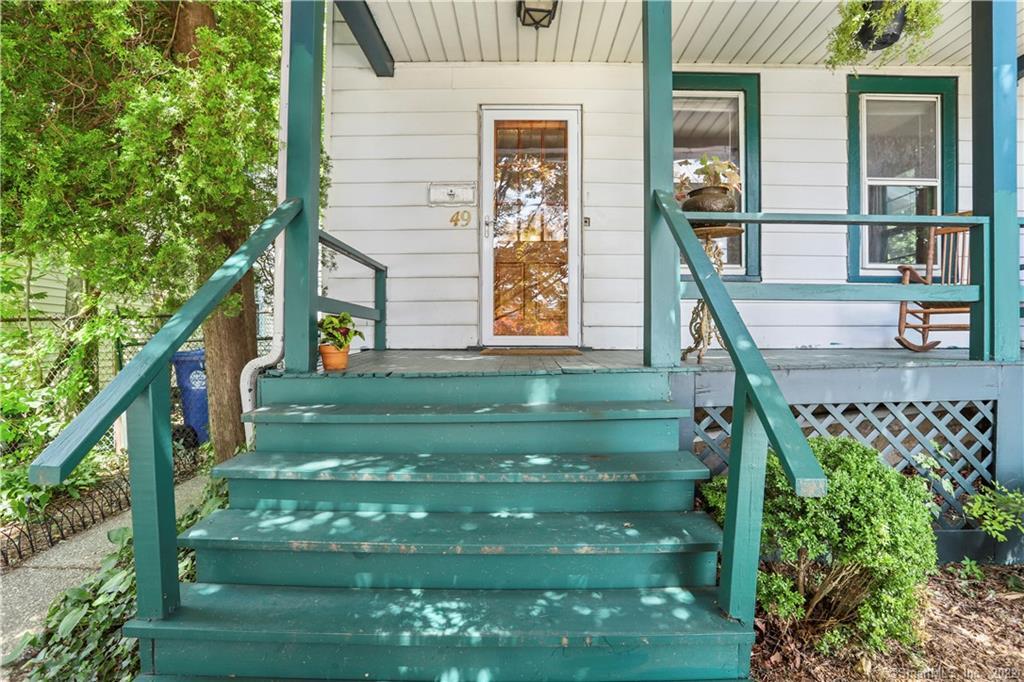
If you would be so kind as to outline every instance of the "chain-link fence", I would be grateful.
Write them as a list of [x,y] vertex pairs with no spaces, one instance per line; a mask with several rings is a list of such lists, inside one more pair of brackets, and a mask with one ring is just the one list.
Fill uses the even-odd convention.
[[[0,519],[0,567],[7,568],[77,532],[127,508],[129,503],[123,418],[102,437],[88,457],[86,468],[93,471],[80,489],[54,495],[20,491],[12,481],[19,476],[24,482],[27,463],[130,361],[167,319],[163,316],[117,320],[120,328],[117,340],[81,339],[77,333],[80,328],[71,317],[37,317],[28,321],[33,327],[24,328],[24,320],[3,321],[7,327],[3,351],[5,402],[3,418],[5,431],[2,443],[5,472],[4,514]],[[198,333],[183,345],[172,363],[172,437],[175,442],[175,475],[179,481],[192,476],[200,465],[198,447],[208,439],[208,408],[202,335]],[[258,311],[258,351],[261,356],[269,350],[273,329],[273,313],[268,309]],[[25,396],[20,407],[9,408],[14,393]]]

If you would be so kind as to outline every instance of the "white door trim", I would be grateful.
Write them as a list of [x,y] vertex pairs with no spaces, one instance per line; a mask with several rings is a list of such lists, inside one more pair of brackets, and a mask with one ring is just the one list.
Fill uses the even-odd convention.
[[[579,346],[581,336],[581,305],[582,201],[581,106],[501,106],[485,105],[481,107],[480,202],[480,223],[479,238],[481,263],[480,312],[482,344],[488,346]],[[569,224],[568,275],[569,279],[568,336],[496,336],[493,332],[494,262],[490,222],[493,210],[494,176],[494,123],[500,120],[565,120],[568,125],[567,131],[569,174],[568,199]]]

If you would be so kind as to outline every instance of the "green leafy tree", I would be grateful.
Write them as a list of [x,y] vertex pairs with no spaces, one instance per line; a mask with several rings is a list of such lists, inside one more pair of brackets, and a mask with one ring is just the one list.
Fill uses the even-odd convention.
[[[275,203],[278,81],[281,37],[279,3],[268,0],[221,0],[215,3],[114,0],[103,2],[3,1],[2,46],[4,65],[0,86],[2,165],[2,214],[5,255],[51,263],[84,282],[83,306],[96,312],[115,308],[138,314],[169,312],[180,305],[244,238]],[[255,356],[256,317],[252,276],[246,278],[204,326],[213,439],[220,459],[229,456],[243,440],[237,379],[243,364]]]

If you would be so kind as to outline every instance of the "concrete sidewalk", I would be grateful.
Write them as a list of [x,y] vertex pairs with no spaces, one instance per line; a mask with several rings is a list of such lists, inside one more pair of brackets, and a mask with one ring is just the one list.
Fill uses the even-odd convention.
[[[103,558],[114,550],[114,546],[107,538],[107,532],[131,524],[130,510],[108,519],[81,532],[45,551],[31,557],[16,568],[0,577],[0,648],[4,657],[12,650],[26,631],[40,629],[50,604],[63,591],[79,584],[98,569]],[[175,492],[176,510],[180,516],[200,501],[208,477],[199,475],[178,485]]]

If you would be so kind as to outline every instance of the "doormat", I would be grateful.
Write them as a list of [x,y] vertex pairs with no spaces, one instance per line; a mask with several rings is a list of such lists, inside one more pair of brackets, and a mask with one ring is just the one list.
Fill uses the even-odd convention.
[[481,355],[504,356],[574,356],[583,355],[580,350],[573,348],[546,348],[517,347],[513,348],[485,348],[481,350]]

